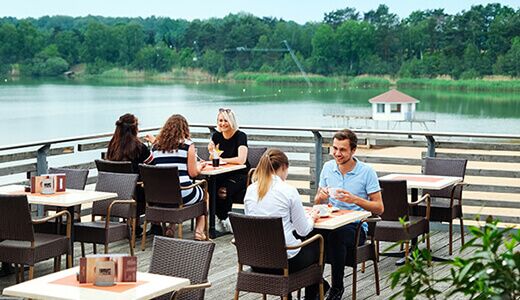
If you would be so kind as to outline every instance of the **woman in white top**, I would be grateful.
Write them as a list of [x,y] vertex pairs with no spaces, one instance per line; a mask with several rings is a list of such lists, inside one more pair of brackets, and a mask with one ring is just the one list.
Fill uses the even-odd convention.
[[[293,231],[303,237],[307,236],[312,230],[315,222],[319,217],[316,211],[312,210],[308,216],[305,212],[300,197],[296,188],[286,183],[289,164],[287,156],[280,150],[276,149],[268,149],[261,158],[253,176],[253,183],[248,188],[244,199],[245,213],[247,215],[281,217],[283,224],[285,239],[287,245],[294,245],[302,242],[294,236]],[[316,262],[319,255],[319,248],[316,242],[311,247],[307,246],[297,250],[288,250],[289,266],[289,273],[294,273]],[[313,299],[317,296],[318,285],[314,285],[306,288],[306,299]],[[277,270],[257,270],[257,271],[269,273],[278,273]]]

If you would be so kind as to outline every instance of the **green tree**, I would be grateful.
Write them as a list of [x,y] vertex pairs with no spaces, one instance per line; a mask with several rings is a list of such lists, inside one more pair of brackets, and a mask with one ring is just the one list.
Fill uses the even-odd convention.
[[320,74],[331,74],[335,71],[337,48],[337,41],[335,33],[330,25],[323,25],[319,26],[312,40],[313,49],[312,58],[313,71]]
[[359,11],[358,13],[355,8],[347,7],[346,8],[333,11],[329,13],[325,13],[324,17],[323,22],[335,28],[339,27],[344,22],[348,20],[352,20],[357,21],[360,17]]

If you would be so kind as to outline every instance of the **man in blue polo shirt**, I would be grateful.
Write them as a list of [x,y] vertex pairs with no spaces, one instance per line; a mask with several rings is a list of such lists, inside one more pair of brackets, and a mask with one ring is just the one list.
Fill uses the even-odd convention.
[[[315,197],[315,204],[331,203],[332,205],[341,209],[358,210],[365,210],[377,214],[382,214],[384,210],[378,179],[375,171],[369,166],[353,157],[357,147],[357,137],[355,133],[347,129],[336,132],[333,138],[332,154],[335,159],[325,163],[321,172],[318,191]],[[341,299],[344,289],[343,281],[346,255],[349,248],[353,250],[357,223],[351,223],[332,231],[319,231],[325,237],[325,249],[328,260],[331,264],[332,285],[327,295],[326,300]],[[366,239],[367,224],[365,222],[359,241],[360,245],[364,243]]]

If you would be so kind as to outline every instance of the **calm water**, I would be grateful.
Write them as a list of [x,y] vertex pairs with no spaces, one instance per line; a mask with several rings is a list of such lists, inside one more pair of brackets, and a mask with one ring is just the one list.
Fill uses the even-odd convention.
[[[187,117],[189,122],[214,124],[219,107],[230,107],[236,111],[240,124],[255,125],[306,126],[368,128],[409,129],[409,123],[404,124],[356,120],[334,119],[328,115],[336,113],[352,116],[370,116],[371,108],[368,99],[385,91],[376,89],[359,89],[349,90],[314,88],[310,93],[302,87],[267,87],[241,84],[131,83],[104,84],[64,81],[33,81],[29,82],[0,83],[0,125],[3,145],[106,132],[111,132],[118,116],[129,111],[139,117],[142,128],[160,126],[170,114],[179,113]],[[420,100],[417,109],[417,118],[435,120],[435,123],[425,123],[428,129],[434,131],[519,134],[520,130],[520,96],[512,93],[461,93],[420,90],[401,90]],[[414,130],[426,130],[421,124],[413,124]]]

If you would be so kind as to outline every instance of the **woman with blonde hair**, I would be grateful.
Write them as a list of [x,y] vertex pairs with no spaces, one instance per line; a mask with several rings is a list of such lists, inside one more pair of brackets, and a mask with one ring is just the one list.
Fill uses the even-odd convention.
[[[153,158],[150,163],[151,165],[174,166],[178,167],[179,181],[181,186],[188,186],[193,183],[191,178],[198,176],[205,165],[205,162],[197,162],[194,143],[190,140],[190,134],[188,122],[182,115],[174,114],[168,119],[155,139],[152,154]],[[194,188],[180,191],[184,205],[191,205],[204,199],[203,190],[199,185]],[[199,216],[196,220],[195,239],[200,240],[207,240],[204,233],[205,221],[205,216]],[[174,227],[170,226],[164,235],[170,236],[174,236]]]
[[[317,211],[312,210],[308,216],[304,210],[299,193],[296,188],[285,182],[288,176],[289,161],[287,157],[280,149],[268,149],[262,156],[256,169],[253,175],[253,183],[247,189],[244,201],[246,215],[281,217],[287,246],[299,244],[301,240],[297,239],[293,233],[296,232],[299,236],[304,237],[308,235],[313,229],[314,223],[319,217]],[[289,273],[293,273],[301,270],[309,266],[317,261],[319,256],[319,248],[318,243],[314,243],[312,247],[309,246],[294,250],[288,250],[287,253],[289,260]],[[315,299],[318,291],[318,285],[314,285],[306,288],[305,295],[305,299]],[[278,273],[278,270],[256,270],[260,272],[271,273]]]
[[245,164],[247,168],[217,176],[216,184],[218,193],[218,200],[216,203],[216,219],[215,226],[216,230],[222,233],[233,232],[227,214],[231,211],[234,198],[241,197],[246,187],[247,176],[250,166],[247,157],[248,152],[247,135],[243,132],[239,130],[236,118],[234,112],[228,108],[220,108],[217,117],[217,131],[212,135],[211,140],[208,146],[209,153],[213,156],[217,149],[221,151],[220,158],[221,162],[235,164]]

